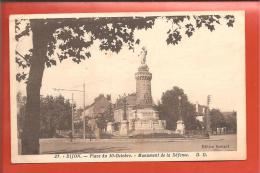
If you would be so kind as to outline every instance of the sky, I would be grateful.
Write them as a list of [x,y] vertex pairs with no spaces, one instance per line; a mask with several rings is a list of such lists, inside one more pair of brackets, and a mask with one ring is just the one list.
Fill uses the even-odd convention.
[[[206,104],[207,99],[207,95],[212,95],[212,100],[211,107],[220,109],[223,111],[243,110],[245,102],[245,68],[244,23],[243,19],[239,14],[235,14],[236,20],[233,27],[228,27],[225,25],[217,25],[215,31],[211,32],[207,29],[203,28],[196,30],[193,36],[189,38],[186,35],[178,45],[166,45],[166,33],[170,26],[162,21],[157,21],[153,29],[145,31],[139,31],[135,33],[136,37],[140,38],[141,44],[135,47],[135,51],[133,52],[124,47],[120,53],[109,53],[100,52],[97,45],[91,46],[91,51],[92,57],[79,64],[74,63],[68,60],[64,61],[56,66],[45,69],[41,91],[41,95],[57,95],[61,94],[70,100],[72,93],[63,91],[58,92],[53,90],[53,88],[73,89],[79,90],[83,90],[83,82],[86,86],[86,105],[92,103],[94,98],[101,94],[111,94],[113,102],[119,95],[135,92],[135,76],[141,60],[138,55],[144,45],[147,50],[147,64],[153,76],[152,81],[152,94],[155,104],[161,97],[163,92],[177,86],[183,89],[192,103]],[[16,49],[22,52],[31,46],[31,37],[23,39],[21,43],[20,42]],[[83,103],[83,97],[81,92],[74,92],[74,100],[80,108]],[[18,90],[25,94],[25,84],[16,82]]]

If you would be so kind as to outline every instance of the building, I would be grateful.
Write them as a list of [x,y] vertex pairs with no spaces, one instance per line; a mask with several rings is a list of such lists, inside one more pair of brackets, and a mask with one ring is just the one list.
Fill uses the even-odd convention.
[[196,114],[196,119],[202,123],[204,122],[204,119],[206,115],[208,107],[204,105],[201,105],[197,103],[193,106],[195,106]]
[[108,111],[108,110],[111,105],[111,96],[109,95],[105,97],[103,94],[101,94],[96,98],[95,98],[94,102],[91,104],[85,107],[84,111],[82,111],[82,115],[83,115],[89,119],[95,119],[104,115],[105,112]]
[[102,94],[100,94],[94,101],[93,103],[85,107],[85,108],[82,112],[82,117],[86,117],[81,119],[86,122],[85,125],[88,133],[94,133],[95,137],[98,138],[100,137],[100,134],[102,130],[106,129],[106,125],[102,125],[104,124],[103,122],[99,123],[99,121],[104,121],[109,118],[108,116],[112,115],[112,110],[111,97],[112,96],[108,95],[106,97]]

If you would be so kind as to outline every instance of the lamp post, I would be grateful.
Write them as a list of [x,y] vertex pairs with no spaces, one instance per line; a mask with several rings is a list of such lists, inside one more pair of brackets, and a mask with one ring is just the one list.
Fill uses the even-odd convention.
[[179,104],[178,109],[179,107],[178,111],[179,109],[179,115],[178,120],[181,121],[182,121],[181,108],[181,101],[182,97],[180,96],[178,96]]
[[86,137],[86,126],[85,122],[86,124],[85,120],[86,122],[85,115],[85,83],[83,83],[83,91],[80,92],[83,92],[83,137],[84,141]]
[[123,115],[123,120],[121,121],[120,128],[120,134],[123,135],[127,135],[128,133],[129,127],[129,123],[127,119],[127,104],[128,106],[126,96],[125,94],[122,101],[123,107],[123,112],[124,110]]
[[127,102],[126,95],[124,95],[123,102],[123,110],[124,108],[123,120],[127,120],[127,107],[128,103]]
[[71,104],[71,111],[72,111],[71,116],[71,120],[72,134],[72,138],[74,135],[74,129],[75,131],[74,126],[74,114],[73,101],[73,92],[72,94],[71,101],[72,99]]

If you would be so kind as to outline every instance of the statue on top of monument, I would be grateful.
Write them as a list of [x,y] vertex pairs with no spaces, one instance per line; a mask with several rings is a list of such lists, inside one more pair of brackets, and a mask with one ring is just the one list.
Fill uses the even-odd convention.
[[141,63],[142,65],[146,64],[146,59],[147,51],[146,47],[142,47],[142,49],[139,55],[141,58]]

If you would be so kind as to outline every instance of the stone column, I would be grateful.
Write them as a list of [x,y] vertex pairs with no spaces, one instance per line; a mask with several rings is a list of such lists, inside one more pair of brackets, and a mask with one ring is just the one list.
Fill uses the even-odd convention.
[[149,69],[147,65],[145,64],[146,65],[142,65],[138,68],[138,72],[136,74],[135,72],[136,84],[136,103],[138,106],[145,107],[151,107],[153,103],[152,99],[151,88],[151,83],[152,75],[149,71]]

